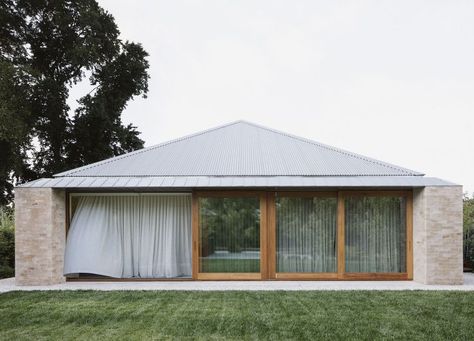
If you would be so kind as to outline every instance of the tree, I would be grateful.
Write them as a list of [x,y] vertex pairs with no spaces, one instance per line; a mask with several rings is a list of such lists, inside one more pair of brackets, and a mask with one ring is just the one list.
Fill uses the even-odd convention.
[[[148,90],[148,69],[147,54],[140,44],[119,40],[119,31],[111,14],[100,7],[95,0],[5,0],[0,3],[0,92],[0,205],[10,201],[14,183],[51,175],[73,167],[79,166],[143,147],[143,141],[138,137],[139,133],[134,126],[122,124],[121,115],[129,100],[140,95],[145,97]],[[73,114],[67,104],[70,88],[85,78],[87,73],[93,90],[79,99],[79,107]]]

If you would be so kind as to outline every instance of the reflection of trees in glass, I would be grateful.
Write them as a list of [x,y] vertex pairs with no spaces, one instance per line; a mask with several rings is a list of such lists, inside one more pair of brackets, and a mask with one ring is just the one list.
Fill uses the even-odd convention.
[[405,244],[406,240],[406,202],[404,198],[398,197],[352,197],[345,200],[345,238],[346,272],[404,272],[406,268]]
[[277,272],[336,272],[336,239],[337,199],[320,197],[281,197],[276,200],[277,220]]
[[244,197],[242,198],[228,198],[217,197],[213,198],[201,198],[199,202],[200,208],[201,250],[204,257],[217,251],[222,250],[232,252],[237,252],[254,250],[259,250],[260,246],[260,221],[259,198]]

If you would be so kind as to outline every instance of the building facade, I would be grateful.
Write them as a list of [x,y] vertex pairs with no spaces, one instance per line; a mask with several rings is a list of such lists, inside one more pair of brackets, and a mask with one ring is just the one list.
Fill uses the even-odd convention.
[[18,285],[56,284],[69,280],[127,279],[132,280],[295,280],[413,280],[428,284],[462,284],[462,187],[440,179],[426,177],[421,173],[250,123],[240,121],[141,150],[24,184],[16,189],[16,281]]

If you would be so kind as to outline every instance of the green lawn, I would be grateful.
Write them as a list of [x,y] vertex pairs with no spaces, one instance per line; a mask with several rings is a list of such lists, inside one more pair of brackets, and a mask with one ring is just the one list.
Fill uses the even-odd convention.
[[323,339],[340,340],[344,339],[461,340],[474,339],[474,292],[236,292],[95,292],[91,291],[65,292],[15,292],[0,294],[0,340],[77,339],[195,339]]

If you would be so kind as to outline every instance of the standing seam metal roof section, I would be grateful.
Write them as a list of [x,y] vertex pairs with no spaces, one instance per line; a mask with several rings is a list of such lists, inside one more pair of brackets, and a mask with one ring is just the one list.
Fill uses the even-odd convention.
[[78,189],[95,188],[122,189],[145,188],[153,189],[170,188],[186,188],[190,189],[197,188],[267,188],[290,187],[299,188],[334,187],[388,187],[406,188],[432,186],[460,186],[453,183],[436,178],[416,176],[371,176],[349,177],[302,177],[281,176],[277,177],[61,177],[50,179],[40,179],[18,186],[22,188],[74,188]]

